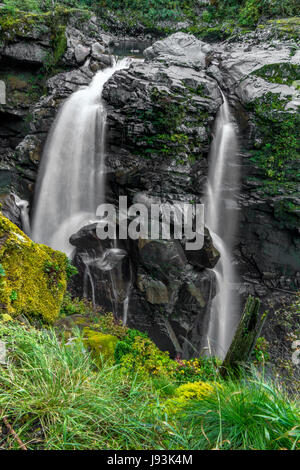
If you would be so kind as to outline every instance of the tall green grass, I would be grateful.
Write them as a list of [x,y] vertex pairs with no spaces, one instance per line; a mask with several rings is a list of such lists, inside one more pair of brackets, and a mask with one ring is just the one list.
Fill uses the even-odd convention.
[[105,364],[101,367],[96,364],[88,352],[83,349],[79,336],[69,345],[60,342],[53,332],[31,330],[27,331],[18,327],[10,327],[6,340],[10,350],[8,366],[1,371],[0,382],[0,403],[1,415],[7,417],[29,448],[64,449],[125,449],[156,448],[160,441],[153,426],[147,417],[149,413],[149,403],[155,401],[150,387],[121,375],[117,366]]
[[[79,331],[73,333],[74,338],[68,343],[58,338],[53,330],[38,330],[15,324],[4,326],[0,324],[0,337],[6,344],[8,352],[8,364],[0,367],[0,424],[5,415],[21,439],[29,449],[125,449],[191,449],[298,449],[300,441],[300,423],[299,404],[287,397],[278,387],[250,374],[239,380],[235,379],[220,382],[217,372],[215,377],[216,385],[214,393],[200,400],[192,400],[178,413],[167,415],[164,401],[174,394],[176,383],[164,376],[153,379],[140,378],[136,375],[122,373],[119,367],[106,361],[96,361],[84,347]],[[6,437],[0,445],[10,448],[19,448],[13,437]]]
[[191,446],[203,449],[240,449],[261,450],[300,449],[300,413],[299,404],[290,400],[286,394],[274,385],[266,383],[261,377],[255,377],[239,380],[230,380],[217,389],[215,394],[209,396],[202,400],[195,401],[184,410],[183,423],[194,428],[194,438],[191,442]]

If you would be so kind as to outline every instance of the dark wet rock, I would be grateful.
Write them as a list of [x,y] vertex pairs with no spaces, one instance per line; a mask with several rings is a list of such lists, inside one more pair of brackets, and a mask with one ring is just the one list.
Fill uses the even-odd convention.
[[[199,349],[202,340],[199,336],[199,332],[208,322],[209,303],[215,294],[215,281],[213,272],[205,269],[197,270],[187,262],[186,254],[178,240],[153,240],[149,239],[129,240],[118,240],[120,256],[116,263],[111,263],[110,269],[105,269],[102,260],[111,249],[109,240],[102,241],[98,239],[96,231],[96,223],[83,228],[70,238],[70,242],[76,248],[73,254],[73,261],[78,268],[79,274],[74,278],[72,290],[78,295],[86,295],[107,311],[113,311],[119,319],[123,319],[126,300],[128,298],[127,322],[129,326],[146,331],[162,347],[166,347],[174,353],[179,352],[176,348],[179,344],[181,353],[187,358],[194,354],[194,349]],[[87,284],[87,271],[91,277]]]
[[205,268],[205,267],[213,269],[217,263],[220,257],[220,255],[216,248],[214,247],[212,239],[209,231],[205,228],[204,245],[201,250],[192,250],[186,251],[187,260],[188,260],[190,264],[199,268]]
[[137,62],[133,63],[128,70],[117,72],[105,85],[103,95],[107,103],[108,119],[107,154],[107,165],[112,173],[112,178],[116,178],[121,185],[129,186],[131,195],[141,190],[146,191],[153,196],[163,198],[170,194],[170,200],[197,200],[205,187],[198,182],[206,175],[207,164],[205,158],[208,152],[210,143],[210,129],[221,101],[220,93],[216,82],[205,74],[205,69],[197,70],[188,64],[182,65],[185,56],[173,56],[171,61],[162,62],[155,58],[147,63]]
[[11,193],[6,197],[2,203],[1,211],[3,215],[13,222],[16,225],[20,228],[22,228],[21,215],[20,207],[17,206],[16,201],[15,195]]
[[97,56],[104,54],[105,51],[105,47],[99,43],[97,42],[92,45],[92,53],[91,51],[92,57],[97,58]]
[[144,274],[139,274],[137,280],[137,285],[139,290],[143,293],[145,293],[146,299],[150,304],[168,304],[170,299],[169,298],[169,294],[167,286],[161,281],[153,279],[149,277]]
[[[280,94],[281,98],[292,95],[293,99],[289,104],[290,109],[300,105],[300,97],[292,83],[288,84],[276,82],[276,78],[279,68],[290,67],[291,65],[300,66],[300,50],[291,56],[291,48],[284,42],[278,41],[274,43],[256,43],[249,49],[245,50],[244,44],[234,43],[215,49],[215,55],[217,62],[214,61],[213,65],[208,68],[208,73],[212,75],[216,74],[221,84],[231,95],[235,94],[238,99],[244,104],[251,102],[267,93]],[[274,70],[269,79],[265,71],[265,79],[260,76],[267,66],[274,66]]]
[[25,41],[27,42],[19,42],[7,45],[2,49],[1,54],[4,59],[31,65],[36,65],[41,66],[44,62],[47,55],[48,49],[41,45],[34,42]]
[[[179,32],[154,44],[145,51],[146,62],[134,62],[129,69],[117,72],[106,85],[103,93],[107,107],[107,200],[117,205],[119,195],[127,195],[129,203],[154,199],[160,203],[179,201],[200,203],[204,195],[208,168],[208,158],[214,119],[222,101],[219,86],[227,94],[238,125],[243,146],[239,161],[242,171],[242,192],[237,205],[242,215],[239,235],[234,241],[234,261],[241,274],[240,293],[243,300],[249,293],[263,297],[263,308],[270,308],[273,298],[278,307],[282,301],[278,289],[285,289],[292,292],[299,287],[299,267],[298,197],[295,189],[287,196],[284,189],[272,196],[264,194],[261,187],[265,178],[265,170],[252,161],[252,152],[262,140],[252,106],[254,101],[269,93],[287,100],[285,110],[293,116],[299,103],[299,90],[295,80],[290,83],[276,83],[262,73],[267,65],[278,64],[282,67],[299,64],[299,52],[293,49],[294,44],[272,37],[271,29],[219,44],[208,45],[190,35]],[[111,271],[102,271],[97,263],[88,263],[89,259],[100,258],[111,246],[101,244],[95,234],[95,226],[88,226],[72,236],[71,241],[75,248],[75,261],[81,272],[75,283],[78,294],[83,295],[84,283],[87,297],[94,296],[87,271],[87,265],[95,280],[97,302],[107,310],[117,309],[119,317],[123,315],[123,303],[132,282],[128,311],[129,325],[148,331],[161,347],[178,353],[172,339],[175,335],[185,356],[194,355],[200,344],[201,332],[206,325],[209,303],[215,294],[215,284],[212,269],[219,258],[207,232],[203,249],[196,252],[188,251],[177,241],[149,241],[120,246],[128,252]],[[7,194],[13,189],[25,199],[32,198],[37,171],[48,132],[62,103],[72,92],[89,83],[95,73],[111,64],[109,46],[123,39],[100,29],[97,18],[82,23],[79,18],[72,18],[66,29],[67,48],[60,62],[61,72],[48,80],[46,97],[28,97],[23,80],[13,80],[7,104],[0,107],[0,180],[1,192]],[[2,58],[6,64],[24,66],[34,75],[43,62],[42,55],[50,50],[49,30],[30,32],[30,36],[1,48]],[[15,207],[6,201],[5,209],[16,222],[19,216]],[[112,304],[113,284],[118,292],[117,306]],[[288,216],[283,220],[281,207],[288,207]],[[291,175],[296,174],[297,162],[291,166]],[[142,25],[139,34],[145,37]]]

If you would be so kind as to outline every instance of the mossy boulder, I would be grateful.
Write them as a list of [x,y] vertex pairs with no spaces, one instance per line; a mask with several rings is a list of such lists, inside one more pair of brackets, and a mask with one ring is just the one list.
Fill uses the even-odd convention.
[[15,317],[19,315],[24,315],[28,317],[36,317],[46,323],[53,323],[59,314],[63,298],[67,285],[67,279],[68,261],[65,255],[46,246],[37,244],[31,240],[15,225],[0,213],[0,313]]
[[110,334],[104,334],[89,328],[84,328],[84,341],[86,345],[91,349],[96,356],[100,356],[98,355],[101,354],[106,357],[114,357],[114,353],[119,339],[118,337]]

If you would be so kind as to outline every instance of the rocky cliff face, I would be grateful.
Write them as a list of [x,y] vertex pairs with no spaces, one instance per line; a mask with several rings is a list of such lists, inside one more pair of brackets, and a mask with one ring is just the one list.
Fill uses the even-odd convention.
[[[229,44],[216,51],[214,64],[209,67],[208,73],[216,77],[222,88],[226,90],[236,111],[237,121],[241,130],[241,141],[242,189],[239,202],[241,217],[241,224],[239,238],[236,249],[240,271],[248,290],[265,299],[269,307],[280,296],[279,292],[292,291],[299,286],[299,268],[300,264],[299,251],[299,150],[300,146],[298,129],[300,122],[299,110],[300,96],[297,79],[300,73],[300,51],[293,48],[293,42],[276,40],[263,42],[251,34],[246,44]],[[250,285],[246,283],[250,277]]]
[[[107,201],[116,204],[120,195],[127,195],[130,202],[201,202],[205,189],[210,144],[214,119],[222,101],[219,86],[227,94],[236,118],[241,142],[239,164],[242,169],[242,189],[237,208],[240,215],[240,231],[235,241],[234,260],[240,269],[241,282],[238,287],[242,297],[252,293],[263,298],[265,307],[282,305],[283,301],[290,302],[299,283],[300,271],[299,248],[299,181],[297,177],[299,150],[299,78],[300,56],[294,40],[273,39],[267,32],[261,31],[237,41],[208,45],[187,34],[179,33],[156,43],[145,51],[145,62],[135,61],[129,69],[117,72],[105,86],[103,94],[107,104],[108,120],[107,151]],[[16,64],[33,76],[42,62],[42,48],[52,48],[45,35],[10,42],[1,51],[5,66],[1,72],[10,90],[7,104],[1,106],[1,157],[2,193],[17,191],[21,197],[32,198],[37,171],[46,135],[62,101],[79,87],[88,83],[96,71],[110,64],[108,44],[118,40],[98,29],[96,20],[92,19],[79,28],[77,21],[67,25],[64,33],[67,41],[60,63],[64,70],[47,81],[47,94],[38,100],[35,95],[23,101],[27,84],[8,78]],[[129,309],[129,324],[156,334],[157,343],[174,351],[184,350],[186,355],[192,354],[191,348],[199,348],[201,331],[207,319],[206,312],[215,289],[210,268],[214,266],[218,256],[207,233],[205,247],[198,253],[187,252],[178,241],[162,241],[120,247],[130,253],[122,261],[122,269],[133,278]],[[80,288],[82,294],[86,267],[83,254],[87,251],[93,256],[103,252],[95,236],[95,226],[89,226],[73,236],[71,241],[76,248],[75,260],[81,269]],[[97,285],[97,301],[108,307],[111,303],[108,278],[95,266],[91,266]],[[124,302],[124,294],[119,300],[119,309]],[[90,286],[87,294],[92,295]]]
[[88,84],[96,71],[100,70],[110,64],[109,44],[114,42],[114,37],[104,32],[99,25],[96,17],[86,18],[80,11],[70,17],[63,12],[57,12],[54,17],[42,16],[36,24],[34,16],[28,15],[14,23],[4,22],[0,24],[3,42],[0,47],[0,80],[5,84],[6,100],[0,104],[0,150],[1,154],[0,169],[0,190],[2,197],[13,191],[32,201],[37,172],[48,132],[63,100],[79,87]]

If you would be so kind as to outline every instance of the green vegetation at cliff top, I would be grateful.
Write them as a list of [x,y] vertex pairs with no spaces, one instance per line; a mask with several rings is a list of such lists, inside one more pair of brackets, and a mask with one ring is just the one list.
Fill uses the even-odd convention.
[[[221,39],[231,35],[234,30],[238,27],[248,30],[271,19],[293,17],[299,15],[299,5],[297,0],[240,0],[210,0],[209,4],[190,0],[62,0],[58,1],[46,0],[4,0],[5,7],[1,10],[15,14],[18,10],[38,14],[51,12],[57,8],[61,8],[67,11],[77,9],[93,11],[99,16],[99,20],[104,28],[115,27],[131,32],[143,28],[149,31],[163,34],[170,33],[178,28],[176,24],[181,23],[180,29],[184,29],[207,39]],[[277,25],[288,34],[293,31],[293,25]]]

